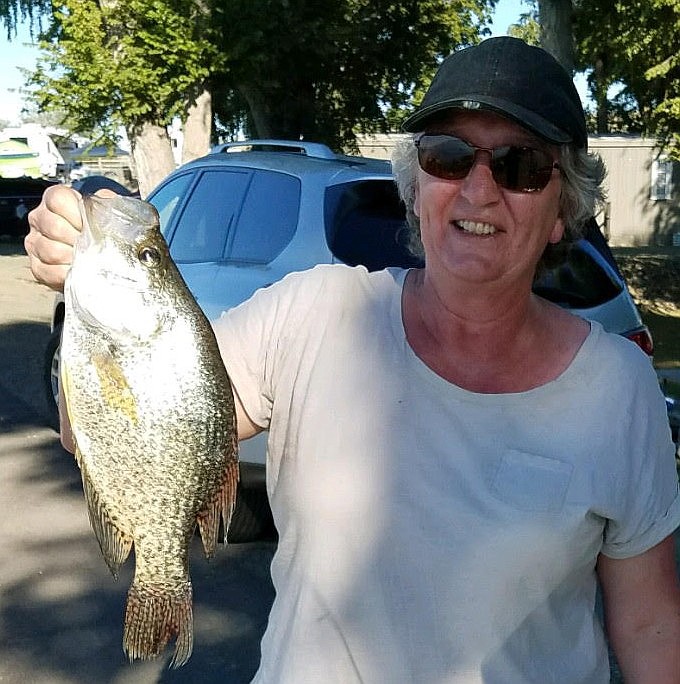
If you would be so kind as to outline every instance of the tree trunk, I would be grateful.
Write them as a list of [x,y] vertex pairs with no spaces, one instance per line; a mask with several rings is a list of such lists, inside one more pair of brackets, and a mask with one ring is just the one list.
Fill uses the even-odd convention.
[[153,188],[175,168],[170,139],[166,127],[147,122],[127,132],[131,145],[132,156],[135,164],[140,194],[142,198],[146,197]]
[[598,134],[606,134],[609,132],[608,127],[608,111],[609,107],[608,94],[608,81],[606,76],[605,63],[602,55],[598,55],[595,60],[593,75],[594,86],[593,88],[596,105],[596,129]]
[[205,155],[209,152],[211,139],[212,125],[212,104],[211,93],[205,89],[197,98],[195,102],[189,107],[183,129],[182,164]]
[[270,113],[265,99],[260,91],[248,84],[242,83],[238,85],[238,89],[246,101],[248,106],[250,115],[255,129],[256,138],[265,139],[273,137]]
[[540,32],[540,45],[554,56],[570,74],[574,74],[574,52],[572,22],[572,0],[538,0]]

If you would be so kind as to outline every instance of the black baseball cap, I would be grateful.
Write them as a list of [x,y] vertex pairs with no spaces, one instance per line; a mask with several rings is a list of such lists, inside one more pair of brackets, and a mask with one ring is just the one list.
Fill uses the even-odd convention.
[[496,112],[516,122],[549,142],[558,144],[571,143],[580,148],[587,148],[587,132],[585,118],[580,98],[570,75],[549,53],[541,48],[530,46],[520,39],[504,36],[487,39],[477,45],[454,52],[442,62],[420,106],[404,122],[402,128],[408,132],[421,131],[436,116],[449,109],[485,110]]

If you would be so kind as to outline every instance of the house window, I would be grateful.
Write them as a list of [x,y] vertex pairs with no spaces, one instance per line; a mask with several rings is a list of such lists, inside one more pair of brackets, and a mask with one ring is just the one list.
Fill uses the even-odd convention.
[[650,200],[671,200],[671,192],[672,170],[673,162],[664,155],[659,157],[652,162],[651,173],[651,187]]

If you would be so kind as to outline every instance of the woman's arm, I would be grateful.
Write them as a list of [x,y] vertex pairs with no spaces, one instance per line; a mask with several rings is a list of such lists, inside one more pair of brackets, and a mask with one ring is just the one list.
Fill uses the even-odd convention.
[[680,684],[680,585],[675,557],[675,541],[673,535],[669,535],[666,539],[642,554],[628,559],[613,559],[601,554],[597,566],[605,607],[605,622],[610,642],[616,656],[626,684]]

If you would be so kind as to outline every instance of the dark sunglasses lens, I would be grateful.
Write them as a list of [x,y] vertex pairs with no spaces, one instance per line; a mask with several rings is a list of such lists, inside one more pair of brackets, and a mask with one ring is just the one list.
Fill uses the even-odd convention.
[[418,142],[418,153],[419,165],[426,173],[439,178],[450,180],[458,180],[464,178],[469,172],[474,162],[475,149],[463,141],[452,136],[442,135],[423,135]]
[[[551,179],[554,163],[550,154],[543,150],[525,147],[510,146],[493,149],[491,166],[494,179],[502,187],[511,191],[534,192],[544,189]],[[449,135],[425,134],[417,141],[419,165],[427,174],[447,180],[459,180],[465,178],[474,164],[476,149],[460,139]]]
[[535,192],[544,189],[550,181],[553,169],[553,158],[546,152],[538,149],[517,147],[506,147],[493,150],[492,170],[495,181],[501,186],[509,190],[525,192]]

